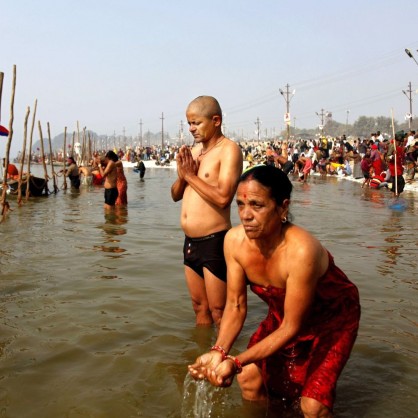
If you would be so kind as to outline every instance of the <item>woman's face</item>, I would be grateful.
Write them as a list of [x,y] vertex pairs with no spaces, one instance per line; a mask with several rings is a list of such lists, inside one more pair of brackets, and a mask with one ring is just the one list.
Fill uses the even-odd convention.
[[257,239],[275,234],[277,231],[283,217],[287,216],[289,200],[285,199],[282,206],[278,206],[276,202],[271,195],[270,189],[264,186],[255,180],[249,180],[240,183],[237,190],[237,196],[236,200],[238,207],[238,213],[246,234],[251,239]]

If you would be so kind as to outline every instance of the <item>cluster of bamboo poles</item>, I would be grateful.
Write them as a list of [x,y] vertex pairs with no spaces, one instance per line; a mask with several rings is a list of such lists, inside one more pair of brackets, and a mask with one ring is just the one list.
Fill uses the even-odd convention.
[[[23,201],[22,190],[22,185],[26,184],[25,200],[28,201],[30,194],[30,189],[29,185],[31,176],[30,171],[32,143],[37,107],[37,98],[34,104],[34,110],[32,114],[32,120],[29,138],[29,154],[26,159],[26,151],[28,132],[28,122],[30,114],[30,107],[28,106],[25,115],[23,145],[21,157],[21,164],[19,172],[17,194],[17,202],[20,207]],[[9,132],[6,146],[4,170],[1,200],[2,209],[0,223],[4,220],[10,209],[10,205],[7,199],[7,192],[8,188],[7,181],[7,169],[9,165],[10,155],[10,151],[13,135],[14,109],[14,104],[16,84],[16,65],[14,65],[13,70],[12,93],[10,107]],[[80,157],[78,163],[84,163],[92,158],[92,150],[90,132],[88,136],[88,144],[86,140],[86,127],[83,130],[83,140]],[[47,172],[47,168],[44,147],[44,141],[41,123],[39,120],[38,125],[43,168],[45,181],[45,194],[49,194],[48,183],[49,177]],[[54,165],[50,129],[50,125],[48,121],[47,128],[49,147],[49,160],[53,181],[53,193],[57,193],[59,189],[57,185],[57,176],[54,169]],[[64,158],[63,182],[62,189],[67,189],[67,183],[65,166],[67,141],[67,126],[64,130],[63,158]],[[1,103],[4,73],[0,72],[0,123],[1,121]],[[72,145],[72,152],[74,152],[75,138],[75,132],[73,132]],[[27,160],[26,174],[24,179],[23,177],[25,160]],[[80,137],[79,126],[77,121],[78,137]]]

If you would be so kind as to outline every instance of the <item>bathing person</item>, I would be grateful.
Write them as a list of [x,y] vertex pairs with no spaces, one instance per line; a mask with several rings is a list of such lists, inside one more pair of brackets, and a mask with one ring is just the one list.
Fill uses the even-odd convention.
[[[331,417],[337,380],[350,355],[358,330],[360,315],[359,295],[356,287],[334,263],[333,257],[310,233],[289,221],[289,208],[292,185],[286,174],[274,167],[257,166],[248,170],[241,176],[236,198],[241,225],[232,228],[226,235],[224,248],[228,271],[227,300],[216,343],[209,352],[197,358],[194,364],[189,366],[189,371],[195,379],[206,378],[214,386],[230,386],[236,374],[244,399],[256,401],[265,400],[270,397],[295,401],[300,399],[300,406],[305,417]],[[243,326],[247,312],[247,286],[269,306],[268,315],[253,335],[246,350],[234,356],[228,355]]]
[[221,129],[222,121],[222,113],[218,100],[209,96],[200,96],[190,103],[186,111],[187,120],[196,145],[191,150],[183,144],[176,157],[178,178],[173,184],[171,190],[172,199],[176,202],[182,199],[181,218],[181,226],[185,234],[185,240],[183,248],[186,280],[196,317],[196,325],[219,325],[225,304],[226,292],[226,266],[223,251],[224,236],[231,227],[230,212],[230,205],[235,193],[239,177],[242,173],[243,161],[242,152],[237,144],[224,136]]

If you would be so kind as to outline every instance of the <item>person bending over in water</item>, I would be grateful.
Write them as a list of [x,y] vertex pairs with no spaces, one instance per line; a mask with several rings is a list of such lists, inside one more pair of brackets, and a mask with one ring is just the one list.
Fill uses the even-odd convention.
[[226,266],[223,251],[224,236],[231,227],[230,214],[230,205],[235,193],[239,177],[242,172],[243,159],[241,151],[237,144],[224,136],[221,129],[222,121],[222,113],[218,100],[209,96],[200,96],[190,103],[186,112],[189,129],[197,145],[191,151],[187,146],[182,146],[176,159],[178,176],[171,189],[172,198],[176,202],[182,199],[181,218],[181,225],[185,235],[184,250],[185,276],[196,317],[196,325],[219,325],[225,304],[226,292]]
[[[236,373],[244,399],[258,401],[277,397],[289,401],[300,401],[300,406],[305,417],[331,417],[337,380],[348,359],[357,335],[360,317],[359,293],[356,287],[334,263],[333,257],[311,234],[289,221],[289,208],[292,185],[286,174],[274,167],[257,166],[245,172],[240,179],[236,198],[241,225],[232,228],[227,234],[225,240],[225,253],[228,274],[227,289],[227,300],[216,343],[209,352],[200,356],[188,369],[194,379],[206,379],[214,386],[230,386]],[[233,357],[229,353],[243,326],[247,312],[247,284],[256,295],[268,304],[269,310],[268,315],[251,338],[247,349]]]

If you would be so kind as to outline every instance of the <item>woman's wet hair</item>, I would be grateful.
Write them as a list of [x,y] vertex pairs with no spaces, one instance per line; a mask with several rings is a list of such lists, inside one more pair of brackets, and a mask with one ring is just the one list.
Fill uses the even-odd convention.
[[119,159],[117,155],[114,151],[111,150],[107,152],[105,156],[106,157],[110,160],[114,161],[115,162],[119,161],[117,160]]
[[239,180],[239,184],[246,181],[254,180],[270,190],[271,196],[280,207],[285,199],[290,199],[292,188],[292,184],[287,175],[280,169],[273,166],[262,165],[257,165],[243,172]]

